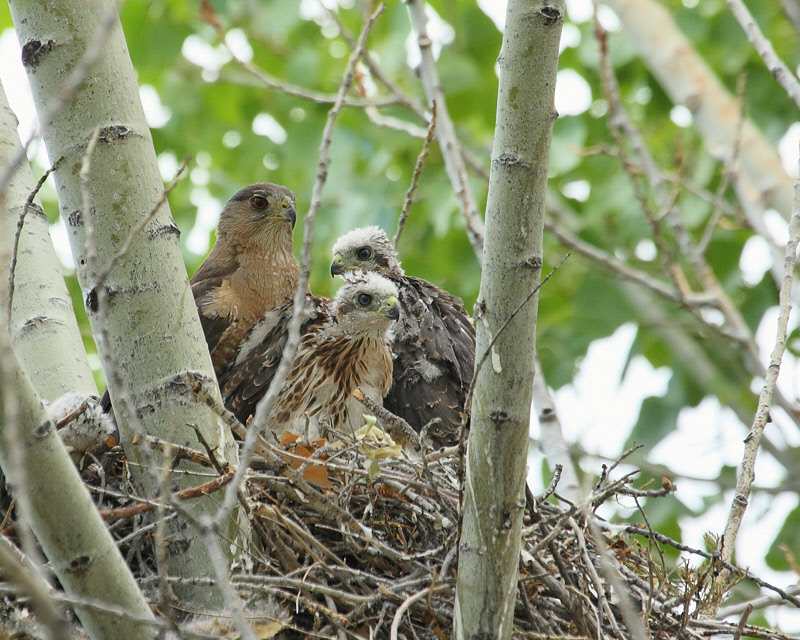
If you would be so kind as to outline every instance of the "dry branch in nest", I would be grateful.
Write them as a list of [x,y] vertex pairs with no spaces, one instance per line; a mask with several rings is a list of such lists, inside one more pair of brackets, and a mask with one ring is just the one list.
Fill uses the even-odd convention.
[[[459,473],[457,451],[428,452],[425,464],[395,455],[382,456],[379,449],[392,443],[366,438],[343,445],[309,444],[287,437],[277,448],[263,442],[242,493],[250,514],[252,545],[232,580],[246,602],[256,637],[363,638],[449,638],[451,633],[457,564]],[[632,486],[635,472],[613,479],[616,465],[605,471],[583,507],[551,503],[557,482],[541,497],[528,496],[514,627],[514,638],[701,638],[721,634],[773,639],[788,638],[778,632],[748,624],[745,616],[729,623],[700,615],[721,596],[714,590],[714,576],[727,565],[742,578],[771,589],[789,605],[800,606],[795,598],[720,560],[718,554],[691,550],[647,528],[611,526],[594,514],[598,507],[611,500],[638,501],[670,494],[675,488],[668,484],[657,490],[637,490]],[[155,526],[141,508],[125,509],[136,502],[121,453],[112,451],[91,466],[90,484],[100,509],[115,517],[108,523],[133,571],[146,588],[157,583],[151,538]],[[703,557],[700,566],[669,571],[663,552],[665,544]],[[230,638],[231,629],[223,618],[198,616],[187,632]],[[172,455],[197,461],[208,458],[202,453],[177,448]],[[625,601],[631,606],[642,628],[626,625]],[[223,483],[205,478],[196,494],[207,493]]]

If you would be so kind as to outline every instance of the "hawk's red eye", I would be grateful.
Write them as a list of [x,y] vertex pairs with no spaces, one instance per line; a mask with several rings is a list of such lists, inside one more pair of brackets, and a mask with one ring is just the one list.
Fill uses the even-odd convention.
[[267,208],[268,204],[267,199],[262,196],[257,196],[252,197],[250,202],[252,207],[257,210],[262,210]]

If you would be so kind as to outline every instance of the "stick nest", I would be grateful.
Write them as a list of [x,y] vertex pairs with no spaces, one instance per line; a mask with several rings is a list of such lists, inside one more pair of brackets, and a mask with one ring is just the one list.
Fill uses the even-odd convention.
[[[380,458],[375,448],[362,444],[318,449],[295,442],[281,446],[261,445],[241,494],[249,512],[251,545],[234,566],[233,582],[246,604],[246,614],[258,637],[443,639],[451,637],[456,582],[460,459],[457,448],[427,454],[427,460],[411,462],[405,456]],[[722,633],[759,638],[787,638],[778,632],[746,623],[751,608],[733,622],[704,618],[701,613],[723,597],[714,580],[724,568],[716,554],[689,549],[704,557],[698,567],[685,564],[670,572],[663,548],[672,545],[686,551],[685,547],[647,528],[611,526],[594,513],[605,501],[621,499],[634,502],[671,493],[673,486],[644,492],[633,488],[635,472],[614,479],[607,468],[583,508],[555,500],[557,477],[544,496],[529,496],[523,523],[523,542],[514,620],[513,638],[700,638]],[[154,600],[156,580],[152,514],[139,513],[118,518],[108,524],[134,573]],[[137,505],[121,451],[111,451],[82,472],[102,512],[118,515]],[[230,619],[197,614],[185,632],[217,637],[239,637]],[[796,599],[731,566],[738,580],[756,581],[797,607]],[[632,615],[644,624],[638,629],[629,624]],[[195,452],[195,462],[205,456]]]

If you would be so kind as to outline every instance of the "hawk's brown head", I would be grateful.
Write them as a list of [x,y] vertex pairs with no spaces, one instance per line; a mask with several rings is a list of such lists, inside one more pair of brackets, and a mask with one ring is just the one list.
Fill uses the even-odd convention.
[[268,183],[256,183],[243,188],[234,194],[226,204],[220,216],[218,227],[218,236],[247,237],[263,234],[267,229],[284,228],[290,235],[296,221],[295,196],[293,192],[284,186]]
[[338,239],[333,248],[333,260],[331,264],[331,276],[342,275],[349,271],[358,269],[378,273],[385,276],[400,276],[404,274],[397,257],[397,251],[391,243],[383,230],[376,226],[372,226],[352,230]]

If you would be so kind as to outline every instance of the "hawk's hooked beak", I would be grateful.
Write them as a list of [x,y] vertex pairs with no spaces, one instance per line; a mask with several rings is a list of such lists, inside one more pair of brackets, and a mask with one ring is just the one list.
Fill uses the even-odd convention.
[[332,277],[344,273],[345,269],[342,263],[343,259],[341,254],[339,253],[334,255],[332,262],[330,266],[330,272]]
[[400,309],[398,301],[396,297],[392,295],[385,301],[384,305],[384,309],[382,312],[386,317],[396,321],[400,318]]
[[289,220],[293,229],[296,222],[296,211],[292,199],[288,196],[284,196],[281,201],[279,205],[281,209],[280,215],[284,217]]

